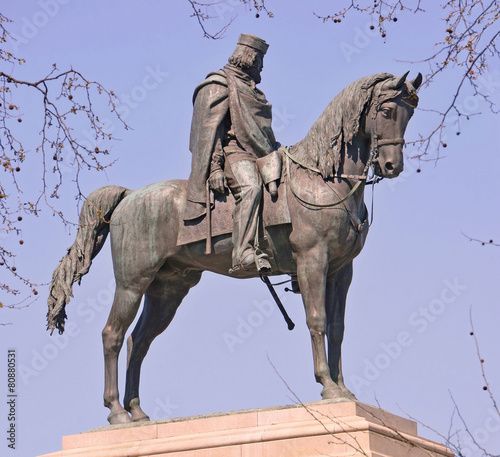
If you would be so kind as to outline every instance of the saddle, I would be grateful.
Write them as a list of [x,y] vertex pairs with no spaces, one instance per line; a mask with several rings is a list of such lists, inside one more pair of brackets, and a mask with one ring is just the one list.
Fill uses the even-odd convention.
[[[267,190],[263,190],[263,199],[261,207],[261,220],[263,228],[267,227],[291,223],[290,215],[287,203],[287,194],[286,183],[282,182],[278,189],[278,197],[274,202]],[[232,216],[235,206],[235,199],[228,190],[225,195],[216,194],[211,212],[211,231],[212,237],[229,234],[233,232],[233,221]],[[181,219],[177,244],[179,246],[204,240],[206,240],[208,231],[206,214],[197,219],[189,221],[185,221]]]

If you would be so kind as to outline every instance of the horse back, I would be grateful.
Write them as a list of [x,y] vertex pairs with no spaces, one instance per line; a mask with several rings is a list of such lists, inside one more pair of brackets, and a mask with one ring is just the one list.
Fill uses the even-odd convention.
[[110,222],[110,229],[113,257],[117,254],[123,255],[123,251],[131,250],[140,256],[145,253],[150,257],[163,257],[175,244],[179,228],[179,222],[184,210],[187,180],[169,180],[151,184],[130,192],[120,203],[113,213]]

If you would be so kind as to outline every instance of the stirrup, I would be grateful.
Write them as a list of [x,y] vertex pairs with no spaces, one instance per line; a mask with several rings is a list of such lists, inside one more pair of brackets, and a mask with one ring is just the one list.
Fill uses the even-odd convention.
[[261,252],[261,254],[253,253],[245,257],[245,260],[252,256],[254,257],[248,262],[242,262],[236,265],[229,269],[229,274],[233,274],[240,270],[245,271],[249,271],[253,270],[255,265],[258,272],[263,273],[269,273],[271,270],[271,265],[267,254]]
[[269,261],[269,257],[265,253],[261,253],[261,254],[255,256],[255,262],[257,269],[260,273],[267,273],[271,271],[271,265]]

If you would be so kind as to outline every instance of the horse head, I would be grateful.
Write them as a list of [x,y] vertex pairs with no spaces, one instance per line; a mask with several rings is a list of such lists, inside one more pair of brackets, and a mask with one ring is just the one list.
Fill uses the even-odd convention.
[[407,73],[400,77],[393,77],[379,83],[374,88],[372,100],[365,121],[365,134],[371,138],[371,147],[375,154],[374,163],[375,171],[377,175],[389,178],[397,177],[403,171],[404,163],[403,157],[404,135],[407,125],[418,103],[418,97],[416,92],[422,81],[421,73],[412,81],[406,81]]

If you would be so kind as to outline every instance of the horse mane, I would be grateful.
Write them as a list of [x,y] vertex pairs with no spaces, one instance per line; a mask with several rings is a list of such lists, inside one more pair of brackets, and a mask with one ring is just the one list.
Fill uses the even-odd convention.
[[297,151],[297,156],[308,161],[313,160],[312,166],[318,169],[324,179],[333,176],[334,172],[339,170],[342,154],[346,148],[347,144],[351,144],[353,139],[359,130],[361,118],[371,101],[374,87],[378,83],[394,77],[391,73],[379,73],[374,75],[361,78],[343,89],[331,102],[313,125],[305,138],[296,145]]

